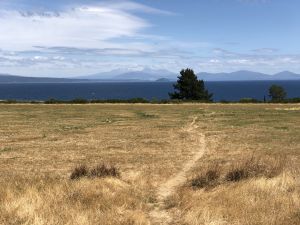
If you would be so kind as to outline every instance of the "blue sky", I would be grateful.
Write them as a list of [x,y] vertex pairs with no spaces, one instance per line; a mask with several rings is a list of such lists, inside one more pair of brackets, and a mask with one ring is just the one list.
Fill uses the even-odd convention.
[[34,0],[0,0],[0,73],[7,73],[31,76],[45,76],[68,77],[80,75],[85,75],[117,69],[132,70],[140,70],[144,68],[164,69],[176,72],[183,68],[190,67],[199,72],[230,72],[240,70],[249,70],[263,72],[271,74],[285,70],[300,73],[300,16],[298,12],[300,8],[300,0],[146,0],[135,1],[69,0],[54,0],[50,1]]

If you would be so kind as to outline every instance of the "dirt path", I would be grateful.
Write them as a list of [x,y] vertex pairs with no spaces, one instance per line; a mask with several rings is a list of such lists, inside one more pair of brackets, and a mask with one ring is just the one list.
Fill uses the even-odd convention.
[[157,200],[158,202],[153,210],[150,214],[151,218],[152,218],[153,224],[159,224],[163,225],[174,224],[173,217],[165,208],[165,202],[175,191],[175,189],[186,182],[187,178],[186,176],[188,171],[193,168],[196,162],[204,155],[205,151],[205,138],[204,134],[197,132],[198,127],[196,124],[197,117],[195,117],[190,125],[183,130],[186,132],[196,141],[195,145],[199,147],[195,151],[195,155],[185,164],[180,172],[174,176],[158,187],[157,194]]

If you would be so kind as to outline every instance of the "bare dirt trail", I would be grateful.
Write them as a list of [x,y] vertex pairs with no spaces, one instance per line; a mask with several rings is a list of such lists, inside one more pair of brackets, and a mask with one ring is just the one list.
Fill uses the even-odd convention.
[[201,159],[205,152],[206,148],[205,135],[197,131],[198,126],[196,124],[197,117],[195,117],[192,122],[183,130],[188,133],[195,142],[193,145],[198,147],[194,151],[195,153],[191,159],[186,163],[184,165],[181,171],[174,176],[158,187],[157,192],[157,203],[155,207],[150,214],[154,225],[159,224],[163,225],[174,224],[174,219],[171,213],[166,210],[165,202],[169,197],[173,195],[177,187],[184,184],[187,180],[187,172],[192,169],[198,160]]

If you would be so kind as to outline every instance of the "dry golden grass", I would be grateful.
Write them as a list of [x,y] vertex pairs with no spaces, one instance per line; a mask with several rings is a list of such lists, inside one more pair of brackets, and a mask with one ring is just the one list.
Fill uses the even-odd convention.
[[[190,225],[203,224],[219,225],[223,224],[238,225],[262,224],[267,225],[293,225],[300,224],[300,160],[299,156],[300,146],[300,122],[295,113],[286,112],[285,106],[281,106],[281,112],[275,112],[273,106],[262,107],[256,106],[245,106],[241,108],[233,105],[230,111],[217,112],[210,116],[206,124],[213,129],[207,133],[210,144],[210,150],[194,169],[190,174],[190,178],[186,185],[180,189],[174,197],[178,203],[176,207],[180,209],[181,215],[178,223]],[[198,181],[198,188],[192,185],[194,181]]]
[[[201,177],[197,176],[189,185],[193,184],[193,190],[188,185],[180,190],[179,196],[183,213],[186,212],[183,217],[181,222],[185,224],[275,224],[299,224],[300,220],[299,216],[300,194],[298,172],[294,170],[298,165],[283,165],[281,159],[262,156],[264,160],[253,160],[243,163],[236,162],[236,164],[226,169],[226,164],[215,169],[215,165],[211,164],[212,168],[205,168]],[[213,176],[207,177],[212,171],[216,172],[220,175],[209,179]]]
[[[300,107],[296,105],[233,105],[208,104],[171,105],[0,105],[0,224],[32,224],[36,225],[53,224],[160,224],[233,224],[246,225],[250,224],[293,225],[300,224],[300,183],[299,179],[300,155],[300,119],[298,110],[288,110]],[[76,180],[70,180],[70,175],[75,166],[84,165],[93,168],[103,164],[116,165],[120,172],[120,176],[103,178],[87,177]],[[249,170],[253,172],[253,165],[262,164],[256,172],[244,179],[229,183],[225,176],[231,171],[244,168],[251,156],[258,158]],[[192,179],[216,168],[220,174],[216,183],[209,188],[195,188],[190,185]],[[177,182],[166,198],[160,199],[157,193],[171,179],[182,172],[183,168],[189,168],[183,175],[187,177],[186,183]],[[205,151],[203,157],[196,162],[192,160],[202,147],[197,136],[205,137]],[[188,126],[196,117],[193,130]],[[193,168],[187,167],[187,162],[193,162]]]
[[7,182],[1,185],[0,224],[92,224],[103,224],[107,225],[118,224],[149,224],[145,211],[145,206],[143,196],[138,190],[123,181],[109,178],[101,180],[97,179],[90,180],[84,179],[75,182],[50,178],[25,178],[12,182]]

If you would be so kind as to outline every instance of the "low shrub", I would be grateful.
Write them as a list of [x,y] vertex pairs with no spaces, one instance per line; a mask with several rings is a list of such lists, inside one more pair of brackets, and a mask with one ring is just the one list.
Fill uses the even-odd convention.
[[229,168],[224,168],[216,167],[216,164],[209,167],[200,174],[191,180],[190,186],[196,189],[200,189],[205,188],[205,189],[212,188],[227,182],[238,182],[244,180],[253,178],[260,177],[272,178],[278,176],[283,170],[286,159],[281,156],[272,157],[264,156],[263,158],[253,157],[246,161],[238,163],[233,165]]
[[7,104],[14,104],[19,103],[17,101],[12,99],[7,99],[9,100],[1,100],[0,103]]
[[249,177],[249,175],[248,171],[243,168],[242,169],[238,168],[235,168],[237,169],[233,169],[226,174],[226,180],[228,181],[235,182],[245,179]]
[[146,99],[142,98],[134,98],[130,99],[95,99],[90,101],[90,103],[110,103],[114,104],[121,103],[149,103],[151,102]]
[[216,186],[220,177],[220,170],[218,169],[211,169],[213,170],[209,170],[203,175],[201,175],[195,178],[191,181],[191,186],[194,188],[208,188]]
[[102,164],[104,165],[99,165],[92,169],[91,169],[90,173],[90,177],[119,177],[120,175],[120,174],[117,168],[113,166],[109,166]]
[[223,99],[219,101],[221,102],[219,103],[226,104],[233,103],[227,100]]
[[300,97],[296,97],[298,98],[292,98],[283,100],[283,103],[300,103]]
[[75,168],[72,172],[70,176],[70,179],[74,180],[79,179],[88,175],[89,173],[88,169],[85,165],[81,165],[81,166]]
[[278,175],[282,172],[283,168],[283,159],[277,158],[279,157],[273,158],[275,157],[269,158],[269,157],[258,159],[260,158],[256,158],[252,157],[252,158],[244,163],[234,166],[228,171],[225,177],[226,181],[237,182],[245,179],[263,176],[264,177],[270,178],[274,177]]
[[149,101],[143,98],[134,98],[126,100],[126,102],[131,103],[149,103]]
[[162,100],[158,100],[160,101],[151,102],[154,104],[169,104],[170,102],[170,100],[164,99]]
[[87,104],[90,102],[86,99],[77,98],[75,99],[74,99],[70,101],[69,102],[69,103],[74,104]]
[[60,104],[65,103],[63,101],[51,98],[51,99],[45,101],[44,104]]
[[42,104],[44,102],[40,101],[30,101],[30,104]]
[[239,103],[259,103],[262,102],[258,100],[253,98],[243,98],[239,100]]
[[120,177],[120,174],[118,169],[114,166],[106,165],[102,164],[90,169],[83,165],[80,166],[75,168],[72,172],[70,176],[70,179],[73,180],[77,180],[84,177],[91,178],[95,178],[114,177]]

